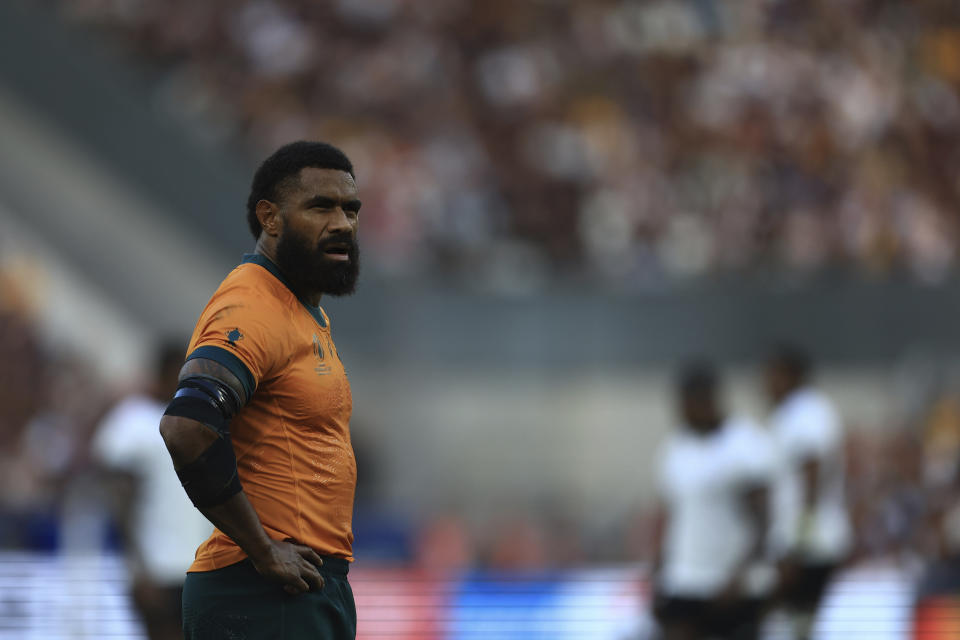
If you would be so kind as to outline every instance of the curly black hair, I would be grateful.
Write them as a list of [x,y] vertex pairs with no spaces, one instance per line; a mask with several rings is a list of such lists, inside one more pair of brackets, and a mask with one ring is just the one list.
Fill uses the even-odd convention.
[[276,201],[284,182],[298,175],[301,169],[308,167],[339,170],[346,172],[355,178],[352,164],[344,152],[332,145],[324,142],[298,141],[281,147],[263,162],[255,172],[247,202],[247,219],[250,230],[255,239],[259,239],[262,227],[256,215],[256,203],[262,199]]

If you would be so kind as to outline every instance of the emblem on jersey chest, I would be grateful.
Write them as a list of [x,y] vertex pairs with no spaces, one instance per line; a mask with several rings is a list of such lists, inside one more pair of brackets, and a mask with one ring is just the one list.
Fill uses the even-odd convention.
[[330,365],[325,362],[326,354],[332,351],[331,346],[328,339],[325,346],[321,341],[320,337],[315,332],[313,335],[313,350],[316,362],[314,370],[318,375],[326,375],[330,373],[331,369]]

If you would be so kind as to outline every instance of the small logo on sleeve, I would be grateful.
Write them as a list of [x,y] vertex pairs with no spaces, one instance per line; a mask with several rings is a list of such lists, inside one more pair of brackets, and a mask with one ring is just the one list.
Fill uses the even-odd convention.
[[240,332],[239,327],[227,332],[227,338],[229,342],[233,345],[244,338],[244,335]]

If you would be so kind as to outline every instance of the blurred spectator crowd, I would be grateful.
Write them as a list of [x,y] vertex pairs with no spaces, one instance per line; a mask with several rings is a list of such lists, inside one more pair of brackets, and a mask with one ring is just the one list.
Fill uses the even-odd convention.
[[538,288],[556,278],[595,282],[620,290],[653,288],[699,274],[784,273],[792,277],[841,270],[879,278],[902,273],[935,282],[956,267],[960,202],[960,5],[950,0],[745,0],[737,3],[714,0],[434,0],[244,0],[45,0],[154,71],[157,101],[209,145],[245,145],[258,157],[295,138],[335,140],[354,157],[364,198],[364,235],[370,262],[387,274],[451,276],[478,286],[523,291]]

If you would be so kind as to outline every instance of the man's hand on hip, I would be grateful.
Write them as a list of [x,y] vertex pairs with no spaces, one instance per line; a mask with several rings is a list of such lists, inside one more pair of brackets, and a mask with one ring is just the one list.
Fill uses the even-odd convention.
[[282,584],[285,591],[292,595],[323,588],[324,581],[318,570],[324,563],[317,553],[308,547],[298,544],[293,541],[279,541],[271,540],[271,544],[262,555],[251,560],[257,571],[266,578]]

